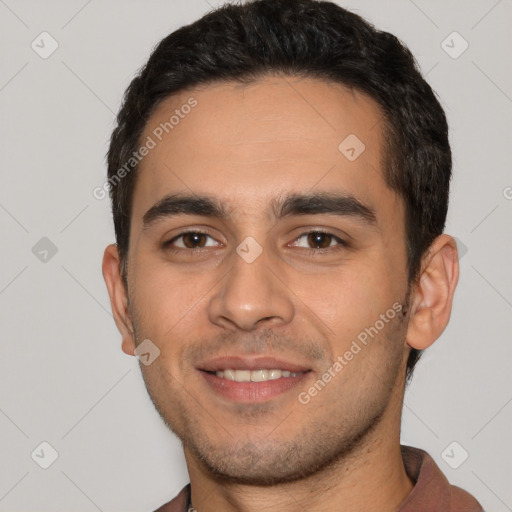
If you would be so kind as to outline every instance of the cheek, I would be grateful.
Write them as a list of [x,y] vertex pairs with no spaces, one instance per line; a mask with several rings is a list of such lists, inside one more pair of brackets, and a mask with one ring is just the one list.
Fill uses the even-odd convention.
[[177,269],[173,269],[164,262],[148,261],[146,265],[142,257],[134,270],[133,304],[142,334],[147,337],[153,337],[163,345],[163,341],[167,350],[167,340],[183,338],[182,332],[197,332],[201,324],[198,320],[198,316],[206,318],[204,310],[204,300],[207,300],[207,292],[213,288],[215,283],[212,277],[204,276],[202,278],[181,272]]
[[333,341],[333,350],[342,350],[346,342],[350,343],[358,334],[374,324],[396,302],[401,301],[400,287],[389,271],[384,271],[385,266],[381,263],[367,261],[363,264],[348,265],[323,277],[301,278],[300,294],[301,306],[305,308],[304,314],[311,316],[311,310],[329,330],[329,336]]

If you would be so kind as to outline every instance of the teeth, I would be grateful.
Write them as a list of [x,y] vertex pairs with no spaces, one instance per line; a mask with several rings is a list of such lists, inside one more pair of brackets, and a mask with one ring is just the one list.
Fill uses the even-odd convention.
[[237,382],[250,382],[251,380],[251,371],[249,370],[235,370],[235,376],[234,380]]
[[268,370],[262,370],[256,370],[251,372],[250,379],[253,382],[261,382],[269,380],[269,374]]
[[222,373],[224,373],[224,377],[225,379],[234,381],[235,379],[235,371],[233,370],[226,370]]
[[301,372],[291,372],[287,370],[275,369],[242,370],[227,369],[223,371],[216,371],[216,377],[238,382],[263,382],[278,379],[282,377],[286,378],[295,377]]
[[278,369],[272,369],[268,371],[269,373],[268,377],[269,377],[270,380],[273,380],[278,379],[282,377],[282,371]]

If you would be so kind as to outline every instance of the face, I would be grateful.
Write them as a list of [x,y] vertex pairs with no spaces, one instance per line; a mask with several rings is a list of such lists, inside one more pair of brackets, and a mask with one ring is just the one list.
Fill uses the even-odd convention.
[[[134,192],[127,277],[130,318],[138,343],[148,338],[161,352],[151,364],[141,366],[149,394],[164,420],[183,441],[188,461],[237,482],[268,483],[293,480],[319,470],[369,440],[373,432],[390,430],[399,420],[406,357],[404,303],[408,290],[403,202],[383,181],[384,129],[378,104],[361,93],[313,79],[267,77],[248,85],[223,83],[192,90],[166,100],[149,119],[142,141],[150,137],[157,143],[142,162]],[[181,118],[167,133],[154,130],[168,121],[178,108]],[[131,354],[134,347],[124,340],[123,349]],[[196,101],[194,108],[181,108]]]

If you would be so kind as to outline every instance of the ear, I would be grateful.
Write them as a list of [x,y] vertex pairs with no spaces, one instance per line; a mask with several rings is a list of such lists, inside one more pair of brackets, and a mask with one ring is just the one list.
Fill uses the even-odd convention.
[[122,336],[122,350],[129,355],[134,355],[135,346],[135,336],[130,313],[128,307],[127,291],[120,272],[120,259],[118,249],[116,245],[112,244],[105,249],[102,266],[103,275],[108,291],[115,322]]
[[435,239],[423,260],[422,267],[419,279],[412,291],[410,316],[406,339],[409,346],[418,350],[422,350],[430,346],[442,334],[448,323],[451,313],[453,298],[459,275],[459,263],[456,242],[451,236],[443,234]]

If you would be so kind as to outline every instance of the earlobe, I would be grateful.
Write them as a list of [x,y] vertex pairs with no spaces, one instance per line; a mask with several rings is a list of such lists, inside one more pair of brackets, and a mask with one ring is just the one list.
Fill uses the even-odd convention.
[[113,314],[115,322],[122,337],[122,350],[129,355],[134,355],[135,345],[135,337],[128,305],[127,293],[125,285],[120,272],[120,258],[118,249],[116,245],[112,244],[105,249],[102,266],[103,276],[108,290]]
[[409,346],[418,350],[423,350],[433,344],[436,339],[441,335],[448,323],[451,313],[453,298],[459,275],[459,266],[456,242],[453,238],[444,234],[435,239],[424,259],[419,280],[412,291],[410,315],[407,333],[407,342]]

